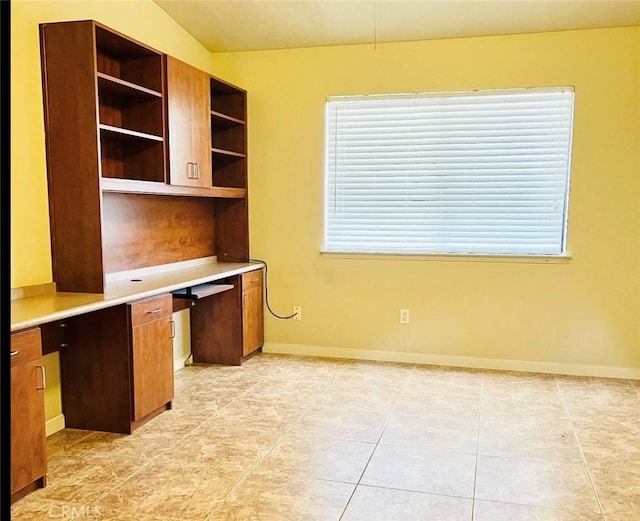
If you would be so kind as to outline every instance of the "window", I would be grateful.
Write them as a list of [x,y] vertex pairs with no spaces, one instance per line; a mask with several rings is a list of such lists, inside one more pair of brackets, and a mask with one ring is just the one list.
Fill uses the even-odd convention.
[[325,231],[324,251],[367,253],[522,255],[562,255],[566,253],[566,232],[574,92],[568,88],[483,91],[411,95],[332,97],[327,100]]

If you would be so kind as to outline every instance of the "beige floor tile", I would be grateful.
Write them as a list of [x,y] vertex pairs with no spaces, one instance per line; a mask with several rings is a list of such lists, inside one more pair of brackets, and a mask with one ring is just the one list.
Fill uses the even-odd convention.
[[448,368],[432,366],[417,366],[410,380],[407,385],[407,389],[417,392],[429,393],[434,392],[449,394],[467,394],[479,396],[482,390],[482,373],[478,371],[453,368]]
[[532,423],[521,424],[481,422],[480,427],[478,453],[482,455],[508,457],[549,461],[563,461],[581,464],[583,460],[580,448],[568,423],[557,425],[546,423],[537,425]]
[[604,517],[599,514],[579,513],[579,512],[521,505],[484,501],[479,500],[474,502],[474,510],[473,521],[604,521]]
[[582,464],[548,462],[485,456],[478,456],[478,466],[476,480],[475,498],[494,501],[578,511],[586,513],[600,513],[599,507],[586,467]]
[[426,520],[451,521],[471,521],[472,500],[417,492],[359,485],[356,489],[340,521],[422,521]]
[[276,446],[260,464],[260,469],[267,471],[280,471],[310,478],[355,483],[359,480],[375,448],[375,444],[328,438],[291,436],[287,436]]
[[216,393],[233,392],[238,394],[247,390],[259,382],[266,377],[259,375],[248,373],[221,373],[214,371],[204,371],[194,377],[182,382],[178,390],[182,393],[195,394],[209,396],[212,392]]
[[277,427],[286,429],[292,426],[305,412],[306,406],[285,402],[260,400],[252,398],[243,398],[237,400],[227,407],[219,411],[218,415],[209,421],[215,422],[218,417],[221,420],[226,419],[232,422],[239,427],[245,426],[253,428],[263,428],[267,430]]
[[384,445],[378,445],[365,471],[360,484],[391,488],[470,498],[472,497],[476,459],[475,455],[457,453],[453,452],[421,449]]
[[321,407],[314,407],[307,411],[292,428],[291,434],[333,438],[374,443],[378,441],[388,420],[389,414],[372,411],[362,411]]
[[53,434],[46,439],[46,446],[47,454],[51,455],[60,450],[65,450],[69,448],[77,442],[90,435],[94,432],[92,431],[82,430],[78,429],[66,428]]
[[401,389],[391,389],[387,387],[381,387],[377,385],[365,384],[358,385],[350,381],[336,386],[332,386],[322,392],[317,398],[315,405],[324,407],[343,408],[357,410],[365,410],[390,413],[393,409],[401,393]]
[[250,474],[230,496],[208,517],[206,521],[338,521],[356,485],[344,483],[313,479],[305,479],[295,475],[258,470]]
[[407,387],[400,396],[395,408],[393,412],[401,414],[416,415],[431,417],[442,417],[446,418],[451,417],[469,420],[478,420],[480,409],[480,394],[447,394],[439,392],[432,392],[426,393],[422,390],[417,390]]
[[384,431],[380,444],[397,445],[411,447],[452,451],[473,454],[477,453],[478,435],[478,420],[467,420],[454,417],[428,417],[398,414],[394,413]]
[[604,422],[598,425],[591,425],[587,426],[581,425],[576,426],[576,435],[583,451],[588,467],[606,467],[640,471],[640,429],[634,425],[626,425],[622,422]]
[[597,431],[601,426],[605,425],[615,431],[618,427],[622,427],[626,429],[635,429],[640,431],[640,407],[634,406],[593,406],[581,404],[567,406],[572,421],[576,428],[595,428]]
[[558,380],[558,384],[566,403],[570,410],[574,407],[583,407],[587,405],[595,407],[640,407],[640,395],[635,387],[631,384],[629,380],[622,380],[598,378],[575,378],[570,380],[564,379]]
[[599,498],[601,503],[603,512],[607,521],[628,521],[640,519],[640,472],[626,470],[602,468],[589,468]]
[[[12,519],[50,519],[49,508],[60,518],[62,506],[77,519],[87,518],[90,506],[100,508],[100,519],[122,521],[251,520],[338,520],[349,501],[344,520],[470,519],[470,506],[475,484],[475,521],[640,521],[640,381],[571,377],[326,358],[259,354],[238,367],[193,364],[175,373],[176,393],[172,408],[128,435],[66,429],[48,439],[48,485],[12,505]],[[606,515],[602,515],[589,477],[593,480]],[[577,456],[576,439],[591,473]],[[480,426],[479,457],[474,447]],[[357,480],[362,482],[349,502]]]
[[483,396],[481,403],[481,420],[484,422],[510,424],[559,426],[563,428],[571,428],[570,417],[564,404],[560,401],[547,401],[534,398],[524,399],[520,396]]
[[139,520],[154,516],[160,519],[164,517],[172,519],[203,519],[212,512],[241,479],[248,473],[251,467],[235,461],[198,463],[182,458],[168,456],[158,458],[142,469],[96,503],[107,516],[112,516],[111,519],[132,518],[137,515]]

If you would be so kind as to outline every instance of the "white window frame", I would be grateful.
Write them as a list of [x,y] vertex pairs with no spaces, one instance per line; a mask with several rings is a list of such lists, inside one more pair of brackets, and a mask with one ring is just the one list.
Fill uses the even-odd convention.
[[[571,156],[573,125],[574,95],[574,91],[573,87],[568,86],[564,87],[513,89],[487,90],[479,91],[448,92],[444,93],[437,92],[431,93],[404,94],[357,96],[334,96],[327,98],[326,111],[325,174],[325,202],[324,245],[322,249],[322,253],[335,254],[360,254],[389,255],[393,256],[398,255],[438,256],[445,255],[491,257],[514,257],[569,258],[567,251],[567,234],[568,214],[569,188],[571,164]],[[400,105],[404,105],[404,102],[414,100],[425,100],[423,107],[416,110],[433,110],[437,111],[442,109],[442,107],[438,107],[438,103],[451,104],[461,103],[461,107],[467,106],[469,102],[474,103],[477,101],[481,104],[484,102],[491,103],[495,100],[515,100],[515,97],[524,100],[527,95],[526,100],[535,100],[530,103],[537,103],[541,96],[545,98],[556,94],[563,98],[564,110],[562,125],[563,125],[562,131],[558,131],[562,140],[559,150],[566,154],[560,167],[556,167],[552,169],[554,175],[545,176],[552,180],[549,182],[550,190],[556,190],[554,197],[555,204],[553,214],[549,219],[554,218],[553,226],[541,225],[541,237],[553,236],[555,245],[552,249],[548,245],[538,246],[528,249],[523,246],[515,246],[512,248],[502,246],[493,250],[485,245],[474,247],[474,242],[482,243],[471,235],[461,240],[459,244],[455,244],[453,248],[448,246],[455,243],[454,239],[444,238],[450,242],[441,244],[434,243],[430,245],[426,244],[418,239],[415,246],[411,241],[425,229],[437,231],[425,232],[426,235],[432,234],[437,235],[440,233],[436,226],[437,220],[426,222],[423,217],[418,217],[415,222],[407,224],[402,221],[402,216],[398,217],[397,213],[402,213],[402,211],[397,212],[395,208],[398,205],[402,206],[402,201],[390,194],[390,199],[386,197],[386,192],[381,199],[381,211],[382,219],[375,216],[370,219],[364,218],[362,223],[358,222],[359,216],[353,217],[353,212],[349,215],[350,209],[348,205],[340,208],[346,208],[347,216],[343,221],[347,223],[343,229],[347,229],[342,238],[335,232],[338,227],[335,223],[340,221],[335,217],[338,212],[336,204],[340,205],[340,197],[343,197],[338,193],[341,189],[345,193],[352,188],[354,183],[359,183],[358,179],[354,178],[350,182],[348,179],[340,185],[337,176],[341,175],[336,167],[338,154],[335,141],[337,135],[332,125],[335,122],[331,120],[331,111],[338,107],[366,107],[365,103],[372,101],[390,102],[392,108],[396,100],[400,100]],[[349,139],[357,139],[359,143],[363,142],[359,135],[355,138],[355,133],[349,130],[345,130],[343,136],[345,136],[342,145],[346,144],[347,152],[344,157],[355,150],[358,154],[359,159],[364,157],[365,164],[368,161],[375,161],[378,150],[383,150],[384,148],[377,146],[371,146],[372,143],[375,145],[375,141],[366,143],[362,149],[353,148],[348,150],[350,143]],[[378,236],[382,238],[378,244],[375,227],[380,223],[382,228],[386,227],[392,229],[394,225],[407,226],[407,237],[399,235],[388,240],[397,242],[386,248],[384,243],[385,239],[383,230],[380,231]],[[398,188],[402,186],[408,193],[412,191],[407,188],[426,186],[438,186],[433,184],[433,174],[428,174],[422,185],[414,182],[414,177],[411,177],[411,182],[407,182],[407,175],[403,172],[400,177]],[[447,212],[455,212],[455,207],[461,204],[459,201],[452,199],[453,195],[446,195],[441,189],[443,200],[438,204],[443,206]],[[380,186],[393,185],[395,173],[391,174],[387,172],[382,172],[382,178],[376,177],[378,174],[369,176],[368,172],[365,177],[374,179],[380,182]],[[396,125],[392,116],[389,123],[387,120],[388,116],[383,115],[377,123],[379,128],[384,128],[385,136],[390,132],[395,133],[399,127],[389,127],[385,125]],[[542,223],[542,220],[536,217],[532,217],[530,222],[524,222],[520,221],[516,224],[507,226],[513,228],[513,232],[509,231],[504,233],[517,233],[519,229],[529,229],[528,226],[534,226],[538,221]],[[501,195],[502,199],[498,204],[503,206],[499,211],[503,213],[498,217],[505,220],[505,215],[512,209],[504,207],[515,203],[504,201],[504,195]],[[434,164],[426,164],[423,159],[418,158],[416,164],[412,166],[414,171],[424,168],[433,170]],[[415,200],[403,204],[412,205],[422,205],[422,209],[432,203],[418,202],[415,201],[421,197],[414,195],[421,192],[418,190],[410,197]],[[475,214],[469,214],[469,208],[462,207],[460,213],[455,215],[459,218],[468,217],[473,219]],[[455,165],[451,172],[454,180],[459,184],[455,185],[460,187],[459,180],[465,178],[471,177],[465,173],[463,177],[456,178],[457,173]],[[521,189],[522,185],[516,186],[516,184],[522,182],[522,175],[513,175],[514,179],[521,179],[518,181],[513,180],[513,185],[509,189]],[[487,195],[486,188],[478,188],[478,192],[473,197],[479,200]],[[495,178],[488,179],[495,174],[491,173],[485,174],[482,181],[486,178],[489,182],[484,184],[488,186],[497,182]],[[527,151],[520,150],[521,146],[513,147],[518,149],[515,153],[521,156],[512,156],[519,160],[518,158],[525,155],[529,155]],[[484,233],[481,225],[472,224],[469,229],[480,230],[480,234]],[[449,175],[445,167],[445,172],[439,172],[438,176],[440,180]],[[370,227],[369,231],[364,231],[362,236],[364,239],[360,241],[359,228],[364,229]],[[376,197],[382,194],[377,186],[371,196]],[[357,188],[361,193],[366,192],[366,186],[358,184]],[[477,214],[475,218],[478,223],[486,218],[481,214]],[[496,168],[502,168],[498,172],[500,176],[504,176],[504,165],[500,165]],[[473,132],[469,135],[465,134],[464,140],[473,139]],[[390,216],[389,220],[381,224],[385,217],[387,211]],[[358,238],[350,243],[349,234]],[[558,201],[561,188],[563,190],[562,201]],[[530,239],[516,237],[514,240],[526,241]],[[535,154],[540,154],[540,146],[536,146]],[[504,143],[499,143],[507,150],[509,145]],[[510,151],[505,154],[505,158],[511,158]],[[557,206],[558,204],[562,204],[561,215]],[[554,157],[558,156],[558,150],[553,150]],[[398,151],[398,143],[393,142],[391,146],[395,146]],[[388,113],[391,109],[387,106],[384,110]],[[344,170],[348,175],[349,167],[347,166]],[[370,134],[370,127],[366,127],[366,131]],[[535,105],[533,111],[536,111],[539,105]],[[538,140],[542,139],[539,135],[534,138]],[[516,212],[521,210],[516,207],[513,211]],[[405,161],[405,158],[401,156],[400,161]],[[405,106],[402,110],[411,110]],[[451,150],[446,150],[445,153],[450,154]],[[457,226],[455,230],[465,228]],[[333,233],[329,226],[334,226]],[[373,238],[365,236],[370,233]],[[472,146],[483,146],[475,143]],[[450,159],[457,156],[446,156]],[[415,230],[411,238],[411,230]],[[570,107],[565,105],[570,101]],[[414,136],[412,132],[406,135]],[[393,208],[388,208],[384,205],[395,207]],[[480,165],[479,169],[482,170],[484,167]],[[541,133],[537,129],[533,132]],[[495,152],[491,151],[486,153],[492,154]],[[364,168],[368,168],[369,164],[366,164]],[[394,167],[393,172],[399,170]],[[530,124],[525,121],[523,125]],[[405,210],[408,208],[400,208],[400,210]],[[475,181],[477,185],[478,180],[476,177]],[[442,128],[448,128],[445,124]],[[536,178],[540,178],[539,172]],[[543,192],[546,188],[540,188]],[[355,222],[355,226],[349,223]],[[481,112],[480,118],[484,117]],[[536,181],[535,186],[540,184]],[[461,234],[468,233],[472,233],[467,231]],[[386,167],[379,169],[383,171]],[[518,106],[521,103],[517,100]],[[485,241],[490,242],[491,238]],[[476,110],[474,106],[471,110]],[[398,116],[401,120],[403,116]],[[500,121],[499,116],[496,121]],[[359,127],[356,122],[355,127]],[[363,149],[365,153],[360,153]],[[465,154],[465,149],[461,151]],[[500,177],[501,182],[504,177]],[[528,178],[524,183],[528,183]],[[535,198],[540,197],[535,194]],[[433,209],[430,205],[428,209]],[[561,230],[557,230],[560,225]],[[355,147],[360,146],[356,143]],[[562,188],[559,186],[562,182]],[[459,232],[455,231],[454,235]],[[362,168],[359,164],[358,168]],[[433,193],[429,190],[429,194]],[[348,226],[352,226],[351,230]],[[376,128],[374,123],[373,128]],[[526,134],[527,131],[522,131]],[[370,153],[366,152],[368,149]],[[467,197],[466,194],[463,199]],[[558,239],[558,232],[560,235]]]

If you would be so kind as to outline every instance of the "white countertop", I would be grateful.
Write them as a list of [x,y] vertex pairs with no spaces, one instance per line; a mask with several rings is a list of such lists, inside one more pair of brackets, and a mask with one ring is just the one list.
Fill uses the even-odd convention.
[[11,301],[11,332],[16,331],[125,303],[221,279],[262,268],[263,264],[258,262],[236,263],[212,262],[196,266],[176,269],[169,269],[158,273],[134,277],[135,281],[128,279],[108,282],[104,294],[86,293],[55,292]]

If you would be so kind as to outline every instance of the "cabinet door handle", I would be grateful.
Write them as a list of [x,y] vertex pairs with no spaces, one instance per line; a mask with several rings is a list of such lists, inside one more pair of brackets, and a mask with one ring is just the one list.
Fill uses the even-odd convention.
[[190,162],[187,162],[186,165],[187,170],[186,173],[186,177],[189,179],[194,179],[193,168],[194,163]]
[[171,328],[171,333],[170,338],[175,338],[176,333],[175,322],[174,320],[170,320]]
[[44,390],[46,386],[46,371],[44,366],[37,366],[41,371],[41,381],[42,383],[40,387],[36,387],[36,390]]
[[19,354],[19,350],[12,350],[10,354],[11,357],[16,356]]
[[194,163],[194,177],[195,179],[199,179],[200,171],[200,167],[199,163]]

